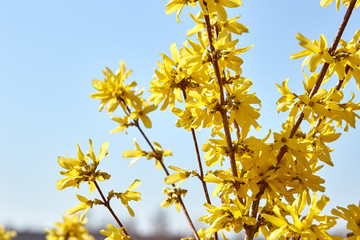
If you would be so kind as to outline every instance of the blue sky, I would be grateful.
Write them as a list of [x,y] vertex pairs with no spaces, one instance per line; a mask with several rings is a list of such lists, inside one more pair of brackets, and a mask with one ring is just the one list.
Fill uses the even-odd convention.
[[[144,182],[138,189],[142,194],[142,202],[133,204],[140,227],[145,233],[151,231],[150,221],[157,212],[161,211],[159,206],[164,196],[161,192],[163,188],[163,172],[155,169],[153,162],[142,159],[129,168],[129,159],[122,159],[122,151],[133,149],[132,139],[136,137],[142,146],[146,146],[135,129],[130,129],[128,134],[108,134],[116,126],[105,112],[98,113],[99,102],[88,97],[94,91],[90,84],[92,79],[102,79],[102,70],[106,66],[116,71],[120,60],[125,61],[128,68],[134,70],[129,80],[136,80],[139,86],[149,87],[160,52],[169,53],[170,44],[176,42],[179,47],[186,39],[186,31],[194,25],[186,11],[180,16],[181,24],[176,23],[175,15],[166,16],[164,7],[168,1],[130,1],[116,0],[92,1],[15,0],[0,2],[0,112],[0,189],[1,193],[0,208],[0,223],[20,228],[37,230],[52,226],[54,221],[59,221],[65,210],[77,205],[74,189],[56,190],[56,181],[60,179],[57,156],[75,155],[77,141],[85,152],[88,148],[88,139],[92,138],[97,152],[103,142],[110,141],[109,154],[103,161],[102,169],[113,175],[109,182],[102,185],[107,190],[113,188],[117,191],[123,191],[137,178]],[[243,75],[253,80],[254,85],[252,89],[262,101],[260,124],[263,130],[252,133],[258,136],[265,136],[269,129],[278,130],[286,116],[277,114],[275,103],[280,96],[275,85],[290,77],[289,86],[298,93],[302,92],[301,60],[290,60],[288,56],[301,50],[294,35],[299,32],[310,39],[319,39],[320,33],[324,34],[330,42],[334,37],[345,11],[345,6],[336,12],[334,4],[325,9],[319,7],[319,0],[267,1],[245,1],[242,7],[228,12],[231,17],[241,14],[240,22],[249,27],[251,32],[240,37],[239,47],[256,44],[250,51],[244,54]],[[331,199],[328,210],[338,205],[344,206],[360,201],[360,188],[356,181],[360,165],[358,158],[360,151],[358,146],[359,130],[350,129],[339,141],[331,145],[336,151],[332,154],[335,167],[326,167],[319,173],[326,181],[326,193]],[[174,124],[176,119],[168,112],[158,112],[151,115],[154,127],[146,132],[152,140],[160,143],[164,149],[172,149],[175,155],[169,159],[169,164],[189,169],[195,168],[195,157],[190,133],[176,128]],[[186,202],[194,219],[205,213],[197,200],[203,198],[199,183],[194,179],[183,185],[190,190]],[[102,207],[96,207],[88,216],[94,225],[111,218]],[[357,29],[360,18],[359,9],[356,9],[343,38],[349,41]],[[172,208],[165,212],[183,222],[183,217]],[[114,206],[124,217],[129,218],[124,208],[114,202]],[[207,138],[205,130],[199,137],[203,143]],[[84,186],[78,193],[87,194],[87,190]],[[355,85],[351,83],[352,91],[357,92]],[[197,13],[196,9],[189,8],[190,12]],[[182,231],[181,227],[174,227],[176,231]],[[335,85],[336,79],[329,82]]]

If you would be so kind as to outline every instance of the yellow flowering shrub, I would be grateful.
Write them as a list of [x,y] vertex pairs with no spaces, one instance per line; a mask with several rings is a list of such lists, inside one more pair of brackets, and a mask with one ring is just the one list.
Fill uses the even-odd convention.
[[[261,101],[251,89],[254,82],[242,75],[242,52],[251,51],[252,46],[240,46],[238,37],[247,32],[249,28],[239,22],[239,16],[228,17],[227,8],[241,7],[242,0],[170,0],[165,7],[167,15],[176,12],[177,22],[183,9],[188,6],[200,10],[197,14],[189,13],[196,25],[186,33],[194,39],[186,39],[181,49],[174,42],[170,47],[170,55],[160,54],[161,58],[157,65],[149,91],[151,95],[147,101],[142,96],[144,89],[136,90],[137,82],[127,82],[132,70],[126,70],[125,62],[120,62],[120,69],[114,73],[106,67],[103,80],[93,80],[92,85],[96,91],[89,96],[100,101],[100,112],[104,109],[109,113],[118,115],[110,118],[119,125],[111,133],[124,132],[129,128],[136,128],[147,143],[143,147],[134,139],[135,149],[122,152],[124,158],[132,158],[130,166],[141,157],[155,161],[155,167],[164,170],[165,197],[160,206],[167,208],[174,204],[177,210],[184,213],[194,236],[182,239],[219,239],[220,235],[227,240],[226,232],[244,232],[247,240],[253,239],[261,234],[267,239],[345,239],[339,236],[331,236],[328,230],[335,226],[338,218],[346,219],[348,230],[347,239],[360,239],[360,206],[350,205],[346,208],[339,207],[333,210],[331,215],[326,215],[321,212],[329,201],[328,196],[318,194],[325,191],[324,180],[316,173],[326,165],[333,166],[329,144],[340,138],[339,128],[347,131],[355,126],[360,108],[360,102],[354,102],[355,94],[348,96],[344,91],[349,81],[355,81],[360,90],[360,29],[348,43],[341,37],[354,8],[360,5],[360,0],[336,0],[336,9],[342,4],[349,8],[334,40],[331,44],[322,33],[319,40],[310,40],[300,33],[295,36],[303,50],[290,56],[291,60],[305,57],[302,64],[304,93],[295,93],[290,90],[287,79],[277,86],[281,96],[277,102],[277,110],[288,114],[287,120],[282,125],[280,131],[269,131],[266,137],[262,139],[252,136],[252,131],[262,129],[259,124]],[[128,201],[140,201],[140,193],[132,191],[141,183],[136,179],[124,193],[111,190],[106,198],[98,183],[109,179],[110,175],[98,169],[100,162],[107,154],[108,143],[104,143],[97,158],[90,140],[90,150],[85,156],[78,145],[77,158],[58,157],[59,165],[66,170],[59,171],[65,178],[58,181],[56,188],[79,187],[82,182],[87,182],[91,193],[96,190],[102,199],[91,199],[78,195],[79,205],[68,210],[69,215],[84,210],[79,220],[83,220],[86,212],[95,205],[104,205],[110,212],[119,226],[109,225],[101,233],[109,239],[131,239],[130,235],[110,205],[110,200],[115,197],[126,207],[130,215],[135,216]],[[192,133],[199,169],[187,170],[177,166],[167,166],[166,157],[172,155],[172,150],[164,150],[160,144],[151,140],[141,127],[151,129],[152,123],[149,114],[157,109],[161,111],[168,110],[177,116],[176,126]],[[183,200],[188,190],[179,188],[182,183],[193,176],[201,182],[206,199],[203,205],[208,214],[198,218],[208,226],[197,230]],[[207,128],[211,131],[207,142],[199,146],[195,131]],[[322,84],[332,77],[337,78],[339,83],[325,90]],[[216,205],[211,202],[208,184],[214,184],[212,196],[220,199],[221,205]],[[335,0],[321,0],[320,5],[326,7]],[[223,162],[230,163],[230,168],[225,168]],[[301,129],[303,122],[307,127]]]

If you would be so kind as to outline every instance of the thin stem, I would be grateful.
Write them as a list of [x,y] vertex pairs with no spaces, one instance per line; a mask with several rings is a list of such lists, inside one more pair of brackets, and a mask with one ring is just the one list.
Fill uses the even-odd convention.
[[[194,144],[197,158],[198,163],[199,167],[200,175],[200,180],[202,184],[207,202],[207,203],[211,204],[211,202],[208,191],[206,182],[203,180],[204,176],[204,174],[201,159],[199,148],[197,141],[196,134],[195,135],[195,131],[192,127],[191,130],[191,131]],[[184,89],[183,88],[182,92],[185,100],[187,98],[186,93]]]
[[233,125],[234,123],[234,127],[236,131],[236,135],[238,139],[239,142],[241,137],[240,134],[240,130],[239,126],[236,121],[235,119]]
[[192,127],[191,130],[191,131],[194,143],[197,156],[197,160],[198,162],[200,174],[200,178],[204,191],[207,202],[207,203],[211,204],[211,202],[208,191],[206,183],[203,178],[204,178],[204,175],[201,160],[199,150],[195,133],[195,131]]
[[198,234],[197,235],[197,231],[190,217],[183,201],[181,197],[182,196],[178,196],[178,198],[180,205],[181,205],[184,212],[186,218],[189,224],[194,236],[196,240],[200,240],[200,238]]
[[[333,55],[337,47],[343,33],[351,15],[355,5],[356,0],[352,0],[350,3],[346,13],[340,26],[336,36],[333,43],[329,49],[330,55]],[[309,98],[315,95],[318,91],[322,83],[329,66],[329,63],[324,63],[321,69],[320,73],[316,82],[311,92],[310,93]],[[303,120],[304,116],[303,109],[299,115],[291,131],[289,138],[294,138],[295,134]],[[256,195],[256,199],[253,203],[252,209],[251,216],[257,216],[258,206],[261,198],[263,194],[261,191]],[[277,162],[280,163],[280,162],[287,151],[287,147],[283,146],[280,150],[277,157]],[[245,238],[247,240],[252,240],[256,232],[252,231],[249,231],[249,235],[247,231]],[[260,188],[265,190],[266,186],[264,182],[260,184]],[[338,85],[340,89],[342,83]]]
[[[200,153],[198,145],[196,136],[195,131],[192,127],[191,130],[191,131],[195,148],[197,157],[198,164],[199,166],[200,176],[199,178],[202,184],[202,185],[206,199],[208,204],[211,204],[211,200],[210,199],[206,182],[204,180],[204,174],[201,160]],[[186,92],[183,88],[182,91],[185,101],[186,99]],[[215,238],[215,240],[218,240],[218,236],[217,231],[214,236]]]
[[162,158],[161,153],[160,153],[155,149],[153,145],[147,137],[146,135],[141,128],[137,120],[136,121],[135,119],[134,124],[138,129],[144,138],[155,155],[155,157],[160,163],[167,176],[171,175],[170,174],[167,168],[162,161]]
[[110,201],[107,199],[106,199],[101,190],[99,186],[95,180],[94,183],[103,201],[104,205],[109,211],[116,221],[121,228],[124,228],[123,231],[127,236],[131,236],[127,233],[126,229],[117,216],[113,210],[110,205]]
[[[138,129],[148,144],[155,155],[156,161],[157,159],[160,163],[167,176],[171,175],[170,174],[167,168],[163,162],[161,153],[160,153],[155,149],[153,145],[148,138],[141,128],[137,120],[136,121],[135,119],[134,124]],[[191,219],[183,201],[180,195],[178,198],[180,205],[181,205],[184,212],[186,218],[194,235],[196,240],[200,240],[200,238],[197,233],[196,229]],[[176,187],[175,184],[172,184],[173,189],[174,188]]]

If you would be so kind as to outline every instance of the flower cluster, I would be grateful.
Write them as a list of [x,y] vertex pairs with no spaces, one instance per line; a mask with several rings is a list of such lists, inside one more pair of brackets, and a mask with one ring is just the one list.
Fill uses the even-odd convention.
[[115,117],[111,118],[121,125],[111,132],[117,132],[125,130],[128,127],[138,124],[139,119],[141,120],[146,128],[151,128],[152,124],[150,118],[146,115],[156,109],[155,105],[150,105],[147,101],[142,98],[143,89],[138,92],[132,89],[138,85],[135,81],[128,84],[124,81],[129,77],[133,70],[126,71],[125,63],[121,60],[120,65],[120,69],[114,74],[110,69],[106,68],[103,72],[105,77],[104,80],[93,80],[92,85],[98,92],[91,94],[90,97],[100,100],[100,105],[99,112],[106,106],[106,111],[113,113],[119,105],[127,116],[121,117],[123,118]]
[[165,197],[161,205],[162,208],[166,208],[170,206],[175,203],[175,206],[178,212],[181,208],[181,198],[182,196],[185,197],[187,190],[179,188],[173,189],[167,187],[163,189],[163,193],[167,195],[166,199]]
[[[88,182],[90,190],[90,196],[96,188],[97,189],[102,199],[96,199],[92,200],[78,194],[76,196],[80,203],[76,206],[66,211],[70,215],[83,211],[82,215],[80,217],[80,223],[85,219],[85,215],[88,211],[91,208],[95,205],[104,205],[111,212],[121,226],[121,223],[113,211],[110,205],[110,200],[115,197],[120,200],[127,209],[132,218],[135,215],[133,210],[129,205],[129,201],[139,201],[141,200],[139,192],[132,191],[141,184],[141,180],[135,180],[128,188],[125,192],[116,192],[112,189],[109,193],[106,199],[98,185],[98,181],[101,182],[109,179],[111,177],[108,173],[98,170],[99,163],[107,154],[108,142],[105,142],[100,149],[100,154],[96,157],[91,140],[89,140],[90,144],[90,149],[85,156],[77,144],[77,158],[63,157],[59,157],[58,160],[59,165],[67,170],[59,172],[66,177],[57,182],[57,188],[61,190],[68,187],[74,187],[78,188],[82,182]],[[57,226],[62,228],[62,236],[72,229],[71,227],[75,226],[78,217],[75,214],[75,218],[64,217],[64,225],[56,224]],[[50,239],[62,239],[60,238],[55,238],[60,230],[51,230],[48,231]],[[89,157],[93,161],[89,163]],[[124,229],[126,237],[128,235]]]
[[[105,142],[102,146],[98,157],[95,156],[93,148],[92,142],[93,141],[89,140],[90,146],[90,150],[85,156],[77,143],[77,158],[63,157],[59,156],[58,161],[59,165],[65,169],[65,171],[60,171],[60,174],[66,176],[66,177],[62,179],[57,182],[57,189],[61,190],[68,187],[74,187],[79,188],[80,183],[84,182],[88,182],[91,194],[96,188],[94,183],[97,181],[103,181],[109,179],[110,175],[105,172],[99,171],[97,168],[100,162],[107,154],[107,150],[109,143]],[[93,161],[89,163],[89,157]]]
[[101,230],[100,233],[108,237],[106,238],[104,239],[106,240],[131,240],[131,237],[129,236],[124,232],[125,228],[123,227],[118,228],[112,225],[113,224],[108,224],[107,227],[108,230]]
[[[268,226],[270,226],[270,231],[264,227],[261,227],[262,233],[265,235],[266,239],[281,239],[282,236],[286,238],[301,239],[333,239],[326,231],[336,224],[336,217],[332,217],[319,214],[328,202],[329,198],[324,195],[318,200],[316,194],[314,193],[311,201],[311,205],[309,209],[309,213],[302,217],[301,213],[305,207],[307,202],[307,193],[305,190],[303,193],[299,194],[296,200],[291,204],[286,204],[277,199],[275,200],[272,213],[270,214],[262,213],[262,215],[268,222]],[[320,224],[313,224],[315,220]],[[289,218],[285,217],[289,216]]]
[[[326,7],[331,4],[331,3],[335,1],[335,0],[321,0],[320,4],[322,7]],[[348,7],[351,1],[352,0],[342,0],[342,4],[343,4]],[[336,0],[336,1],[336,8],[338,12],[341,2],[340,0]],[[357,0],[355,4],[355,8],[360,6],[360,1]]]
[[17,235],[16,231],[14,231],[6,230],[4,225],[0,225],[0,239],[5,240],[11,240],[11,239],[16,237]]
[[346,207],[348,208],[338,207],[337,208],[332,210],[332,214],[341,218],[347,221],[347,226],[346,224],[347,229],[351,231],[351,232],[347,234],[348,240],[352,240],[359,239],[360,237],[360,202],[357,204],[359,205],[351,204]]
[[66,215],[64,216],[63,217],[63,222],[55,222],[55,228],[45,230],[46,236],[46,240],[95,240],[95,238],[90,234],[89,233],[85,226],[87,219],[83,221],[79,221],[79,217],[78,215],[70,216]]

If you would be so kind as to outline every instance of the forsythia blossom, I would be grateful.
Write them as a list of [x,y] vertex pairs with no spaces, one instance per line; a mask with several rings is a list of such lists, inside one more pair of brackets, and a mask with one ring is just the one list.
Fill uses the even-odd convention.
[[163,150],[161,146],[157,142],[153,142],[156,152],[150,151],[152,152],[147,152],[142,150],[134,138],[135,149],[126,151],[123,152],[123,156],[124,158],[128,158],[132,157],[134,158],[129,164],[130,167],[135,161],[141,157],[145,156],[148,160],[155,158],[155,164],[156,168],[161,169],[162,169],[162,165],[161,162],[163,161],[163,157],[170,156],[172,156],[172,151],[170,150]]
[[162,209],[163,208],[166,208],[170,206],[174,203],[177,210],[178,211],[180,211],[181,207],[181,200],[180,196],[185,197],[187,190],[179,188],[173,189],[167,188],[167,187],[163,189],[163,193],[167,195],[168,197],[165,198],[161,204]]
[[18,234],[14,231],[12,231],[6,230],[4,225],[0,225],[0,239],[3,240],[11,240],[11,239],[16,237],[17,235]]
[[[322,7],[326,7],[331,4],[331,3],[335,1],[335,0],[321,0],[320,4]],[[351,0],[342,0],[342,3],[348,7]],[[337,12],[339,9],[341,1],[340,0],[336,0],[336,6]],[[360,6],[360,1],[358,0],[357,1],[355,5],[355,8]]]
[[113,224],[108,224],[107,227],[108,230],[101,230],[100,233],[108,237],[106,238],[104,239],[106,240],[131,240],[131,237],[124,233],[125,228],[124,227],[118,228],[112,225]]
[[92,208],[95,202],[96,201],[90,200],[80,195],[76,194],[77,197],[80,202],[78,205],[72,208],[67,210],[67,214],[71,215],[84,210],[84,211],[80,217],[80,221],[83,221],[85,217],[85,215],[88,211],[91,207]]
[[346,224],[347,229],[351,231],[351,232],[347,234],[348,240],[356,240],[360,239],[360,200],[358,205],[352,204],[348,205],[347,208],[340,207],[336,207],[338,208],[331,211],[332,214],[337,216],[347,221],[347,226]]
[[[271,225],[272,232],[268,235],[267,230],[263,231],[267,240],[274,240],[281,239],[281,235],[287,238],[293,237],[294,239],[299,237],[302,239],[332,239],[326,231],[336,224],[336,219],[337,218],[319,214],[328,202],[330,199],[323,195],[318,201],[315,192],[313,195],[310,208],[308,214],[303,217],[300,215],[306,205],[307,197],[307,193],[303,192],[302,194],[299,194],[297,199],[290,205],[288,205],[280,201],[276,200],[273,209],[273,215],[263,213],[262,215]],[[320,224],[318,225],[312,223],[315,219]],[[289,216],[289,218],[285,217]]]
[[112,192],[114,191],[109,192],[109,198],[115,196],[119,199],[120,199],[122,203],[127,209],[130,215],[133,217],[135,216],[134,212],[131,207],[130,207],[128,202],[131,201],[140,201],[141,199],[141,193],[139,192],[134,192],[133,190],[138,187],[141,183],[141,181],[137,179],[128,187],[128,188],[124,193],[118,192]]
[[109,69],[103,70],[105,77],[103,81],[99,80],[93,80],[92,84],[94,88],[98,90],[99,92],[91,94],[90,97],[101,100],[100,106],[99,110],[101,111],[106,104],[107,106],[106,110],[111,113],[120,105],[125,112],[127,104],[131,106],[141,105],[140,99],[136,96],[135,91],[131,89],[137,85],[135,81],[127,85],[124,82],[127,77],[132,73],[132,69],[126,72],[126,68],[125,63],[121,61],[120,64],[120,68],[115,74]]
[[[94,181],[103,181],[109,179],[110,175],[104,172],[97,170],[99,163],[107,154],[107,150],[109,143],[105,142],[100,149],[100,153],[98,157],[96,157],[93,148],[92,142],[93,141],[89,140],[90,146],[90,150],[85,156],[77,143],[77,158],[63,157],[58,156],[58,161],[59,165],[65,169],[65,171],[60,171],[60,174],[66,176],[64,179],[57,181],[57,189],[61,190],[68,187],[74,187],[79,188],[80,183],[84,182],[88,182],[91,194],[95,189]],[[93,161],[89,164],[89,157]]]
[[299,45],[305,48],[306,49],[298,53],[291,55],[290,58],[295,59],[306,56],[308,56],[304,61],[303,66],[306,62],[310,71],[310,72],[314,72],[318,66],[322,61],[329,63],[333,63],[335,61],[329,53],[327,47],[327,41],[324,35],[322,34],[321,33],[320,40],[321,41],[314,41],[312,42],[308,39],[299,33],[298,33],[296,37],[299,41]]
[[73,217],[67,215],[63,216],[63,222],[55,222],[55,228],[45,230],[46,236],[46,240],[95,240],[95,238],[91,235],[89,233],[85,226],[87,219],[83,221],[79,221],[79,217],[76,213]]

